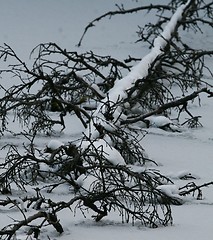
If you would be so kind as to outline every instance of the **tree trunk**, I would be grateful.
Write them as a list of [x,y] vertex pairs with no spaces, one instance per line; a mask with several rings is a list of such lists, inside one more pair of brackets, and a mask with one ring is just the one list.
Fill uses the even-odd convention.
[[113,88],[108,91],[106,98],[102,100],[94,114],[92,121],[89,123],[90,125],[87,129],[86,135],[91,138],[97,138],[100,136],[100,132],[96,127],[102,125],[102,123],[110,120],[112,124],[119,124],[120,121],[123,115],[118,103],[127,98],[127,90],[134,86],[137,80],[146,78],[148,75],[150,66],[155,63],[156,59],[163,53],[167,45],[168,45],[177,29],[178,29],[179,23],[186,15],[189,8],[193,4],[194,0],[188,0],[187,3],[180,6],[173,15],[170,20],[165,27],[163,31],[154,41],[153,46],[150,52],[136,65],[132,68],[128,75],[121,79],[116,81]]

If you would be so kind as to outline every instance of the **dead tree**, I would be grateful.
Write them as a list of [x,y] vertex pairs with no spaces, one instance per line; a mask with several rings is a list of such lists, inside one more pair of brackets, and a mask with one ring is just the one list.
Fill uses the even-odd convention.
[[[178,1],[172,1],[168,6],[158,5],[152,5],[139,9],[127,10],[120,8],[117,14],[146,10],[156,9],[160,11],[159,21],[151,27],[140,28],[139,34],[141,39],[150,43],[150,53],[140,60],[130,57],[126,61],[122,62],[107,56],[98,56],[92,52],[80,54],[63,49],[54,43],[41,44],[32,51],[32,55],[37,54],[31,67],[21,60],[7,44],[0,48],[0,58],[6,61],[13,59],[7,70],[1,70],[1,73],[11,75],[17,80],[17,84],[8,89],[1,85],[5,94],[0,100],[2,128],[1,133],[8,130],[7,121],[8,114],[11,110],[20,121],[29,127],[29,131],[33,136],[29,146],[24,146],[24,154],[15,146],[11,145],[4,163],[0,164],[1,171],[0,178],[0,192],[9,196],[0,201],[1,206],[12,206],[18,208],[24,219],[3,228],[0,232],[0,236],[10,239],[18,232],[24,229],[28,234],[37,238],[44,227],[51,226],[60,234],[64,231],[57,214],[64,209],[79,210],[84,214],[87,210],[93,211],[95,221],[99,221],[113,210],[119,214],[123,222],[138,222],[151,227],[172,224],[171,204],[182,204],[182,197],[199,189],[195,187],[187,191],[182,190],[178,197],[166,194],[162,189],[165,183],[174,184],[170,179],[160,174],[160,172],[149,168],[147,164],[157,164],[146,156],[140,141],[147,133],[143,130],[139,134],[132,131],[130,124],[134,122],[142,121],[148,116],[158,114],[168,115],[168,110],[177,106],[179,113],[183,110],[187,111],[187,102],[197,98],[202,91],[212,96],[209,85],[201,80],[205,55],[211,55],[213,51],[204,51],[192,49],[184,43],[178,33],[178,29],[182,26],[186,29],[192,26],[199,28],[198,23],[208,24],[212,28],[212,4],[206,4],[202,1],[190,0],[183,4]],[[51,132],[54,124],[61,124],[63,130],[66,126],[64,119],[65,114],[75,114],[86,128],[82,138],[46,152],[41,149],[36,149],[33,142],[38,131]],[[45,190],[50,194],[63,185],[69,185],[71,196],[69,201],[54,202],[50,197],[45,196]],[[34,187],[35,195],[13,199],[9,197],[15,187],[24,191],[30,186]],[[184,95],[177,100],[173,94],[171,89],[173,85],[178,85]],[[50,117],[50,111],[59,112],[59,117],[56,121]],[[27,216],[26,211],[32,208],[37,212],[33,215]],[[104,17],[114,14],[110,12],[93,21],[90,26]],[[37,92],[32,91],[38,81],[42,86]],[[162,16],[165,10],[171,11],[171,18]],[[186,89],[195,88],[194,93],[186,96]],[[122,69],[130,71],[126,76],[122,76]],[[140,114],[135,114],[133,110],[137,106]],[[200,20],[203,13],[209,20]],[[139,61],[133,68],[132,61]],[[41,182],[47,184],[42,187],[38,187]]]
[[[129,118],[125,114],[125,108],[120,107],[117,102],[125,104],[127,101],[131,110],[135,106],[140,104],[142,108],[140,114],[141,115],[149,116],[157,113],[166,114],[166,110],[170,108],[182,105],[186,109],[188,100],[191,100],[198,96],[199,92],[208,92],[212,97],[212,92],[206,88],[195,92],[190,96],[182,98],[175,102],[174,97],[169,88],[162,83],[164,80],[168,81],[171,85],[175,84],[179,85],[184,95],[185,94],[185,90],[193,86],[199,88],[202,82],[201,79],[204,62],[203,57],[206,52],[200,53],[188,48],[181,51],[179,45],[180,44],[187,48],[180,39],[175,36],[178,34],[178,29],[183,22],[184,24],[189,14],[190,18],[193,10],[196,15],[198,12],[200,2],[196,3],[199,4],[196,9],[195,7],[196,1],[187,1],[186,5],[181,5],[164,28],[164,29],[152,42],[151,51],[137,64],[133,67],[127,76],[117,80],[113,87],[99,105],[93,117],[99,116],[97,122],[101,118],[116,122],[122,121],[124,117]],[[146,101],[152,101],[152,108],[153,104],[157,110],[150,108],[148,113],[144,106],[151,105],[146,105]],[[140,116],[135,118],[131,117],[132,122],[143,120]],[[212,4],[203,7],[207,12],[212,6]],[[92,131],[97,132],[93,123],[94,127]],[[212,51],[211,51],[206,54],[212,55]],[[184,57],[187,59],[183,61],[183,53]],[[179,73],[174,74],[174,70]],[[164,70],[166,66],[168,70]]]

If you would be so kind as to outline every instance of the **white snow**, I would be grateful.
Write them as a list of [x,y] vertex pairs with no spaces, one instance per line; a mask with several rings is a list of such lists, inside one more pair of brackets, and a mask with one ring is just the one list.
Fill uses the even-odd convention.
[[[94,115],[95,116],[99,116],[102,114],[103,110],[103,106],[104,106],[106,102],[110,101],[111,103],[115,103],[120,100],[123,99],[127,98],[127,95],[126,90],[130,89],[138,79],[142,79],[146,77],[148,75],[148,71],[150,66],[159,55],[161,55],[161,54],[169,39],[174,30],[177,23],[181,18],[184,10],[188,5],[190,1],[186,2],[188,3],[182,5],[177,9],[175,13],[165,27],[163,33],[162,31],[161,36],[157,37],[154,42],[154,45],[149,53],[145,56],[142,59],[137,65],[135,65],[127,75],[121,79],[116,80],[114,84],[114,87],[110,89],[108,93],[106,98],[100,103]],[[97,137],[97,132],[94,127],[91,127],[91,133],[90,133],[93,138]],[[117,116],[120,112],[121,111],[117,111]]]
[[105,95],[98,86],[98,85],[93,83],[91,86],[93,89],[103,97],[105,97]]
[[[92,0],[88,1],[82,0],[62,1],[52,0],[39,0],[35,1],[23,0],[6,0],[1,2],[0,15],[0,24],[1,30],[0,41],[2,46],[4,42],[9,44],[23,57],[28,61],[28,56],[33,47],[42,42],[56,42],[60,45],[70,50],[85,51],[93,50],[101,54],[112,55],[123,59],[129,55],[139,57],[146,56],[147,49],[139,44],[135,44],[137,25],[147,21],[152,21],[154,15],[132,14],[127,19],[120,17],[98,23],[87,35],[81,49],[76,49],[75,46],[86,24],[97,16],[114,8],[115,3],[127,3],[122,0]],[[203,189],[203,200],[190,202],[182,206],[173,206],[172,210],[174,222],[172,226],[162,227],[155,229],[146,228],[136,223],[134,227],[130,224],[122,224],[120,217],[113,212],[99,223],[94,222],[91,218],[92,213],[88,213],[86,218],[76,211],[75,218],[73,213],[67,209],[59,214],[60,222],[63,226],[65,231],[62,235],[57,234],[52,227],[45,229],[41,234],[40,239],[79,240],[118,239],[127,240],[131,239],[138,240],[142,238],[146,240],[156,239],[161,240],[169,239],[176,240],[184,239],[201,240],[208,240],[212,238],[213,195],[212,186]],[[177,186],[183,186],[189,182],[178,178],[187,172],[200,177],[195,179],[196,185],[211,181],[213,168],[212,163],[213,129],[213,107],[212,98],[202,97],[202,107],[195,106],[192,110],[195,115],[202,115],[201,121],[204,127],[199,129],[189,130],[179,134],[160,132],[151,132],[140,142],[149,155],[149,157],[159,164],[155,167],[175,180],[174,186],[162,186],[160,190],[174,196],[178,195]],[[213,41],[213,33],[203,28],[204,36],[200,37],[198,33],[194,36],[186,33],[190,46],[196,45],[200,48],[205,47],[212,49]],[[83,130],[82,126],[77,119],[66,116],[66,120],[69,125],[69,130],[61,137],[61,141],[66,142],[81,134]],[[1,205],[0,218],[0,228],[12,222],[11,217],[16,220],[23,219],[23,215],[12,209],[4,210]],[[7,134],[0,139],[0,146],[12,142],[21,147],[23,139],[12,137]],[[116,81],[117,90],[111,93],[116,102],[118,94],[125,99],[126,80],[119,85]],[[83,175],[76,180],[87,188],[94,179],[87,180],[87,176]],[[54,199],[60,201],[70,199],[70,195],[66,196],[65,191],[60,194],[55,194]],[[41,138],[36,143],[38,147],[43,148],[47,142],[47,138]],[[132,79],[138,78],[139,65],[132,74]],[[155,43],[156,48],[164,42],[161,36]],[[24,232],[20,232],[16,237],[20,239],[26,239]],[[142,167],[134,167],[135,171],[140,172],[147,170]],[[2,148],[1,153],[1,161],[4,161],[3,157],[7,152]],[[148,65],[150,59],[143,57],[144,64]],[[106,147],[113,157],[117,154]],[[42,165],[41,169],[48,170],[47,165]],[[164,30],[164,37],[169,37],[168,32]],[[6,79],[5,85],[14,84]],[[136,4],[136,1],[128,1],[129,4]],[[62,145],[58,144],[53,144],[53,148]],[[208,66],[212,66],[211,58]],[[96,146],[104,145],[100,142]],[[22,195],[22,193],[15,193],[15,195]],[[1,199],[6,198],[2,194]],[[213,77],[209,76],[211,82]],[[124,161],[118,156],[121,162]]]
[[54,139],[52,140],[50,140],[47,145],[47,148],[54,151],[55,150],[56,150],[62,146],[64,145],[61,141]]
[[199,179],[199,175],[198,177],[197,175],[192,173],[188,170],[180,170],[182,171],[175,172],[171,172],[165,175],[171,179],[183,179],[185,178],[188,179],[186,178],[191,179]]
[[171,124],[173,124],[173,122],[168,118],[164,116],[151,116],[144,119],[147,120],[148,120],[150,124],[151,127],[161,127]]
[[76,183],[85,190],[88,191],[93,187],[93,183],[94,184],[97,182],[97,178],[91,175],[87,175],[83,174],[81,175],[77,178]]
[[113,146],[109,145],[109,142],[107,142],[103,139],[97,139],[92,142],[92,144],[88,141],[84,141],[80,143],[81,148],[84,150],[88,148],[92,151],[101,151],[99,152],[103,155],[103,159],[105,159],[110,163],[114,165],[126,165],[124,158],[121,155]]
[[182,198],[179,194],[179,190],[177,186],[175,185],[161,185],[157,187],[157,189],[164,193],[166,195],[170,197],[176,198],[178,199],[182,199]]

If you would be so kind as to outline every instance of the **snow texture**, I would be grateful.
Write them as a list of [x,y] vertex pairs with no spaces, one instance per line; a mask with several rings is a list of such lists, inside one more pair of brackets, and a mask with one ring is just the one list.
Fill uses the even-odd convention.
[[143,120],[147,120],[149,121],[149,125],[153,127],[163,127],[174,123],[168,118],[164,116],[151,116],[146,118]]
[[98,138],[92,142],[92,144],[88,141],[84,141],[80,143],[82,150],[89,149],[94,152],[99,151],[100,154],[102,154],[102,158],[107,160],[107,161],[113,165],[126,165],[124,158],[121,155],[113,146],[109,145],[110,141],[108,138],[106,142],[104,139],[98,139]]
[[87,175],[83,174],[81,175],[77,178],[76,183],[77,184],[82,188],[87,191],[89,191],[94,184],[96,183],[97,179],[97,178],[91,175]]
[[161,191],[163,193],[169,197],[170,197],[178,199],[182,199],[182,198],[179,194],[179,190],[177,186],[175,185],[161,185],[156,188]]
[[53,151],[58,149],[59,148],[64,145],[61,141],[57,140],[50,140],[47,145],[47,148]]

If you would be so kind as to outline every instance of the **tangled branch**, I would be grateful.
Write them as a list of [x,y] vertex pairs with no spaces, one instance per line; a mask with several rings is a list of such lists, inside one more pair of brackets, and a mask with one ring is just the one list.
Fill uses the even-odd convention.
[[[35,187],[36,195],[28,196],[14,200],[9,199],[0,201],[0,205],[4,206],[11,204],[18,207],[24,216],[24,220],[19,221],[4,228],[0,231],[0,235],[5,236],[9,239],[21,228],[27,228],[29,234],[38,234],[38,230],[45,226],[45,223],[54,227],[60,233],[64,231],[57,216],[59,212],[66,208],[71,209],[78,209],[83,213],[89,209],[95,212],[94,221],[99,221],[111,211],[116,211],[121,217],[123,221],[129,222],[131,218],[133,222],[138,221],[145,225],[152,227],[169,224],[172,220],[170,204],[175,201],[171,197],[167,196],[157,188],[163,182],[167,181],[167,178],[146,167],[146,163],[153,163],[153,161],[148,159],[145,154],[136,137],[119,128],[110,131],[107,127],[105,130],[108,137],[94,141],[85,136],[82,140],[58,147],[57,149],[47,149],[43,152],[26,146],[24,154],[20,154],[16,148],[12,147],[9,152],[5,163],[1,164],[0,167],[4,172],[0,174],[1,189],[1,193],[11,193],[15,185],[20,189],[25,191],[27,186],[44,182],[47,184],[42,188]],[[55,202],[50,198],[44,197],[40,192],[46,190],[50,194],[63,185],[68,185],[73,196],[68,202],[63,201]],[[24,213],[32,208],[38,212],[28,217]],[[35,223],[37,219],[41,219],[41,224]],[[23,211],[23,205],[28,206]],[[160,201],[164,198],[164,202]]]
[[[0,70],[2,75],[7,74],[15,79],[15,84],[7,89],[1,84],[4,95],[0,100],[0,107],[1,135],[8,129],[8,115],[12,111],[15,116],[23,125],[28,127],[28,133],[33,135],[29,146],[24,145],[22,154],[17,147],[11,144],[4,163],[0,163],[0,191],[2,195],[12,194],[15,188],[26,192],[29,186],[35,190],[34,195],[13,199],[9,197],[0,201],[0,206],[10,206],[18,208],[24,219],[15,222],[7,226],[0,231],[0,236],[10,239],[19,231],[27,228],[27,234],[38,238],[42,229],[50,225],[54,227],[57,232],[62,233],[64,229],[57,216],[63,209],[78,210],[84,214],[88,210],[93,211],[95,221],[99,221],[113,211],[119,214],[123,222],[136,221],[147,226],[154,227],[161,225],[166,225],[172,222],[171,204],[182,204],[183,196],[198,191],[199,198],[201,194],[200,188],[213,183],[197,186],[192,184],[182,188],[178,195],[167,193],[167,184],[173,185],[172,181],[150,166],[157,165],[154,161],[148,158],[141,144],[141,140],[147,132],[133,132],[130,124],[140,121],[144,121],[147,117],[160,114],[167,116],[169,109],[178,108],[178,115],[185,109],[197,124],[198,120],[193,117],[187,108],[187,103],[197,97],[203,92],[212,97],[211,85],[202,80],[203,72],[205,68],[213,75],[210,69],[205,66],[205,56],[212,56],[212,51],[193,49],[186,44],[178,32],[178,28],[200,30],[200,23],[206,24],[212,28],[212,4],[207,4],[203,1],[188,0],[185,5],[180,1],[173,1],[167,5],[152,5],[126,10],[121,6],[118,11],[107,13],[95,19],[87,25],[78,45],[80,46],[86,33],[95,23],[108,16],[137,12],[143,10],[157,10],[159,14],[158,22],[149,24],[139,30],[140,40],[148,42],[151,49],[150,53],[142,59],[136,59],[131,57],[126,61],[120,61],[109,56],[99,56],[92,52],[82,53],[68,51],[53,43],[39,44],[31,53],[32,63],[31,67],[20,59],[12,48],[6,44],[0,48],[0,59],[9,62],[8,68]],[[38,149],[33,142],[38,132],[43,132],[50,134],[56,124],[61,124],[62,131],[66,126],[65,117],[68,113],[76,115],[86,130],[80,139],[55,147],[50,144],[44,149]],[[50,196],[54,191],[68,185],[70,197],[69,201],[55,202]],[[177,99],[172,90],[175,85],[183,95]],[[163,14],[167,10],[171,11],[173,15],[170,19]],[[51,117],[51,112],[59,113],[57,119]],[[193,94],[186,95],[187,90],[194,88]],[[132,61],[139,62],[136,66],[132,67]],[[30,209],[36,210],[34,214],[30,215]],[[128,72],[127,76],[123,77],[123,72]],[[202,13],[206,17],[201,21]],[[39,84],[40,88],[35,87]]]

